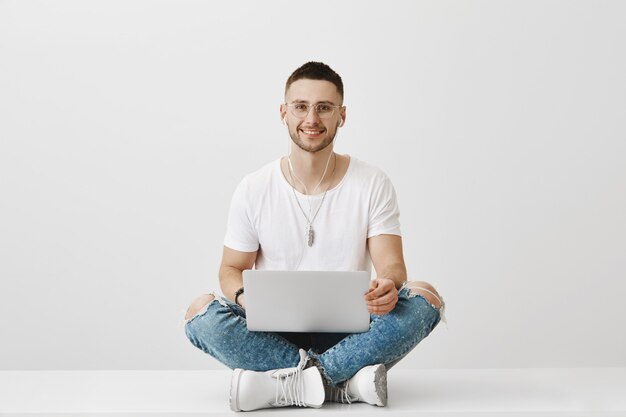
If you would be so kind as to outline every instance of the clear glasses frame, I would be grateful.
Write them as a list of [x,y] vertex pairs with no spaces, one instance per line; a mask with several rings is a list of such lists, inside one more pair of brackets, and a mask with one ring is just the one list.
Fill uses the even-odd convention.
[[334,114],[335,110],[340,108],[344,106],[338,105],[334,105],[326,103],[320,103],[314,104],[302,103],[284,103],[289,108],[292,115],[298,118],[303,119],[307,117],[312,108],[315,108],[316,113],[320,119],[327,119],[331,118]]

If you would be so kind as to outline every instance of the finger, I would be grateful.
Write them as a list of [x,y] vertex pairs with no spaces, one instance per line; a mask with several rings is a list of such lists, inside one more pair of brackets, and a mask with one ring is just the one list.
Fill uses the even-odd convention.
[[376,314],[378,315],[385,314],[391,311],[392,311],[395,306],[396,305],[391,305],[389,306],[379,307],[375,307],[368,309],[368,312],[372,314]]
[[396,304],[397,303],[393,302],[382,306],[371,306],[367,308],[370,313],[380,315],[388,313],[394,309]]
[[392,298],[388,300],[381,300],[380,302],[372,303],[368,304],[367,307],[368,309],[372,308],[374,309],[379,308],[383,308],[383,309],[396,304],[397,303],[397,299],[396,298]]
[[388,304],[391,303],[397,302],[398,298],[397,294],[392,292],[388,293],[383,296],[376,299],[367,301],[367,305],[370,306],[383,306]]
[[368,290],[364,295],[364,297],[366,301],[373,298],[369,295],[377,288],[378,284],[376,280],[371,280],[369,286]]
[[373,299],[378,298],[388,292],[390,288],[386,285],[384,283],[380,283],[377,279],[377,283],[375,288],[369,291],[366,295],[367,295],[366,299],[368,300],[372,300]]
[[372,300],[368,300],[366,304],[374,306],[379,306],[387,304],[391,302],[397,301],[398,295],[395,291],[390,291],[382,296]]
[[395,292],[395,286],[391,285],[379,285],[376,289],[367,294],[367,296],[366,300],[373,300],[382,297],[387,294],[391,292]]

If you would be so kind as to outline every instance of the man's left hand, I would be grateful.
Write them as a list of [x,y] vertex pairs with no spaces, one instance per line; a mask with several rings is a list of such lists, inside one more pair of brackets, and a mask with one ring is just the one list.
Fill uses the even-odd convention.
[[365,295],[365,299],[370,313],[380,315],[386,314],[393,310],[398,300],[398,291],[395,286],[395,283],[390,279],[382,278],[378,278],[371,281],[369,290]]

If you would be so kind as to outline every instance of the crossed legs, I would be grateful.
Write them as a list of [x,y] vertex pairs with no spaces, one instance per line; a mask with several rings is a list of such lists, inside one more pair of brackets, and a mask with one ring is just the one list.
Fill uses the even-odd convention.
[[[398,303],[392,312],[380,316],[372,314],[369,332],[349,335],[331,348],[321,353],[309,350],[309,356],[316,359],[327,382],[334,385],[348,379],[364,366],[383,362],[389,367],[394,365],[430,333],[440,320],[444,302],[432,285],[422,281],[408,281],[400,291]],[[193,301],[185,315],[186,322],[185,329],[188,339],[197,347],[232,369],[238,368],[261,371],[297,366],[300,359],[299,351],[300,347],[275,333],[267,332],[248,332],[245,319],[245,310],[231,301],[212,294],[204,294]]]

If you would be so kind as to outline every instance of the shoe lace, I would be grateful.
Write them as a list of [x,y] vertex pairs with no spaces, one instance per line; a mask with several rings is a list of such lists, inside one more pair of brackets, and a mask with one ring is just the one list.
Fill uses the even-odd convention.
[[345,383],[340,386],[330,387],[330,391],[328,400],[333,402],[346,404],[350,404],[355,401],[359,398],[350,396],[348,392],[347,383]]
[[306,406],[304,399],[304,386],[302,374],[302,371],[306,362],[306,353],[302,350],[300,363],[296,367],[283,369],[274,372],[273,376],[277,379],[275,395],[275,401],[274,405],[279,406],[298,406],[302,407]]

